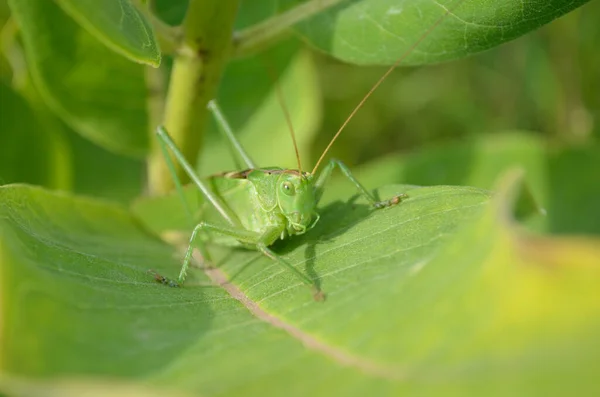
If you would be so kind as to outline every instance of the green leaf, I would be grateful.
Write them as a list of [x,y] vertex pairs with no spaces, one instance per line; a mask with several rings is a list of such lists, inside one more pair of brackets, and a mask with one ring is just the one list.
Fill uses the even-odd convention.
[[87,30],[114,51],[134,61],[156,67],[160,65],[161,56],[152,27],[145,18],[129,0],[103,0],[101,4],[94,0],[57,0],[60,6]]
[[125,203],[129,202],[142,194],[144,187],[145,162],[140,160],[118,155],[110,152],[84,139],[73,132],[69,136],[73,151],[74,178],[73,191],[79,194],[100,198],[105,198]]
[[[20,96],[0,81],[0,102],[3,106],[4,115],[0,132],[0,184],[5,184],[19,182],[39,185],[51,188],[127,202],[140,195],[143,188],[144,162],[114,154],[84,139],[58,120],[42,103],[37,102],[35,110]],[[37,94],[32,87],[28,87],[30,98],[36,98]]]
[[50,123],[48,119],[35,112],[23,98],[0,80],[0,102],[2,106],[2,120],[0,134],[0,184],[23,182],[46,186],[51,188],[66,189],[70,188],[72,181],[72,162],[70,146],[56,122]]
[[141,229],[137,220],[120,207],[23,186],[0,187],[0,258],[3,324],[3,369],[26,376],[78,375],[125,378],[206,395],[328,395],[391,395],[480,394],[563,395],[575,389],[590,396],[597,389],[595,359],[599,354],[600,306],[597,299],[598,267],[558,266],[551,270],[522,261],[514,235],[501,215],[505,201],[491,201],[487,191],[463,187],[412,188],[392,185],[379,191],[382,197],[405,190],[411,197],[398,206],[378,211],[369,210],[361,200],[334,201],[323,209],[318,226],[303,236],[281,243],[274,248],[301,270],[316,278],[329,296],[324,303],[313,302],[309,290],[267,258],[253,251],[211,249],[221,255],[218,269],[192,270],[196,281],[231,280],[221,287],[191,284],[181,289],[154,284],[145,270],[151,267],[174,276],[181,254]]
[[78,25],[52,1],[20,0],[10,0],[9,4],[20,27],[30,72],[37,89],[48,106],[68,123],[77,132],[98,144],[110,150],[131,155],[144,155],[148,147],[148,135],[146,109],[146,91],[142,67],[116,55]]
[[188,394],[183,394],[161,388],[144,386],[131,382],[127,382],[111,380],[92,380],[90,379],[64,378],[53,380],[34,380],[30,378],[22,378],[13,376],[9,376],[0,374],[0,389],[7,395],[18,397],[79,397],[83,395],[87,397],[103,397],[109,395],[113,397],[182,397],[191,396]]
[[[139,229],[135,222],[121,207],[105,202],[79,199],[26,186],[7,186],[0,190],[1,204],[0,217],[3,314],[10,324],[3,333],[3,358],[3,366],[11,372],[30,375],[60,373],[70,368],[75,372],[81,360],[89,362],[78,373],[99,373],[128,375],[139,374],[162,365],[167,357],[156,356],[151,361],[147,355],[130,354],[141,348],[152,356],[151,349],[147,350],[149,340],[159,341],[162,330],[151,325],[154,320],[147,312],[146,299],[160,292],[143,269],[176,263],[171,248]],[[201,305],[192,310],[198,319],[206,318],[206,310]],[[180,294],[176,293],[170,297],[164,296],[166,304],[178,302],[182,303]],[[136,316],[127,313],[135,306],[142,309]],[[183,348],[190,340],[184,336],[179,342]],[[163,320],[178,322],[177,315]],[[21,320],[26,318],[27,326],[21,330]],[[20,282],[30,280],[32,289]],[[197,295],[197,291],[187,291],[188,296]],[[121,324],[109,331],[109,324]],[[120,356],[125,360],[115,366]],[[44,336],[38,333],[44,330],[49,332]],[[71,348],[82,347],[79,353]],[[116,353],[119,345],[123,353]]]
[[10,15],[10,10],[7,3],[6,2],[2,2],[1,4],[0,2],[0,26],[4,26],[7,20],[9,19]]
[[[295,26],[295,30],[315,47],[343,61],[359,64],[383,64],[390,65],[410,50],[410,54],[403,61],[404,65],[426,64],[454,59],[480,52],[516,38],[553,20],[586,3],[587,0],[448,0],[443,1],[423,0],[360,0],[349,2],[343,2]],[[448,9],[453,14],[445,18],[431,33],[426,33]],[[283,8],[290,8],[292,4],[297,4],[299,0],[286,0]],[[413,51],[412,47],[424,34],[428,35]]]

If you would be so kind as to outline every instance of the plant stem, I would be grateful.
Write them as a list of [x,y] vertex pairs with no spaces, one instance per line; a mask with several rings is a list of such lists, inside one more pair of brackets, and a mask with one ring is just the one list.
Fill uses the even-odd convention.
[[245,57],[253,54],[263,49],[284,36],[287,32],[287,30],[297,23],[309,18],[345,0],[311,0],[255,25],[245,29],[235,35],[234,52],[234,57]]
[[[214,96],[227,59],[231,49],[233,25],[237,12],[239,0],[218,1],[214,0],[190,0],[182,28],[183,34],[175,56],[165,105],[164,124],[175,143],[190,163],[195,164],[202,145],[204,128],[207,114],[206,104]],[[163,194],[174,188],[174,183],[164,160],[156,139],[152,137],[153,145],[148,167],[149,178],[148,185],[151,194]],[[176,166],[176,172],[183,183],[190,180],[180,167]]]
[[158,68],[148,67],[144,68],[145,72],[145,78],[146,86],[148,91],[146,105],[150,130],[149,129],[150,139],[155,139],[154,134],[156,126],[161,125],[165,107],[165,94],[167,86],[167,74],[164,65],[162,65]]

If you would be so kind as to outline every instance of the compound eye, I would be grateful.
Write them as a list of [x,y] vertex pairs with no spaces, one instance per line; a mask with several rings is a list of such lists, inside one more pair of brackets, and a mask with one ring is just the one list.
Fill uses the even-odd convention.
[[282,189],[285,194],[291,196],[295,195],[295,188],[293,184],[287,181],[282,183]]

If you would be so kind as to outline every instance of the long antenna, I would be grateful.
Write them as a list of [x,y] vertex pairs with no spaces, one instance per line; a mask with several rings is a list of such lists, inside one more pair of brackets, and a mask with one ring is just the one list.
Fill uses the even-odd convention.
[[297,143],[295,131],[292,122],[290,114],[285,102],[283,94],[280,87],[278,79],[270,63],[263,60],[263,64],[265,65],[268,72],[272,80],[275,87],[277,96],[289,129],[292,139],[300,175],[302,175],[302,169],[298,146]]
[[461,4],[465,0],[460,0],[455,6],[450,9],[445,9],[444,14],[437,19],[435,23],[431,26],[421,35],[417,41],[413,43],[385,73],[368,92],[358,104],[340,127],[323,152],[310,174],[315,174],[315,173],[328,151],[349,122],[372,94],[400,63],[405,60],[405,59],[439,24]]
[[276,80],[275,85],[276,90],[279,100],[281,106],[287,123],[291,134],[299,171],[302,176],[302,169],[300,157],[295,133],[288,108],[287,108],[280,86]]

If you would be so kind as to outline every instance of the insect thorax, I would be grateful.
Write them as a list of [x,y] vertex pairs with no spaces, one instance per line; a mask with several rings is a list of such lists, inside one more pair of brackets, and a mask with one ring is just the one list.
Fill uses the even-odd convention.
[[301,234],[311,228],[317,218],[315,207],[313,176],[309,173],[300,173],[299,171],[272,167],[224,173],[215,177],[219,192],[238,217],[244,228],[261,233],[271,230],[278,229],[277,237],[282,238],[289,235]]

